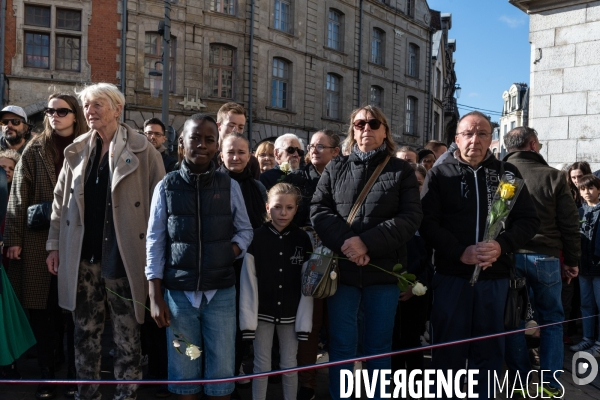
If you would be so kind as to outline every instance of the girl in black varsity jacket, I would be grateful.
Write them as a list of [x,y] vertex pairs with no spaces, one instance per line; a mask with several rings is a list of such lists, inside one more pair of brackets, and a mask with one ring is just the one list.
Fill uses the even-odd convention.
[[[254,373],[271,371],[271,352],[275,328],[279,339],[280,355],[280,365],[281,369],[292,368],[297,365],[296,359],[298,340],[306,340],[312,328],[312,298],[301,295],[301,273],[304,262],[308,260],[312,245],[308,234],[292,222],[301,198],[300,192],[292,185],[285,183],[278,183],[269,190],[266,207],[269,221],[254,231],[254,239],[245,256],[241,274],[240,311],[239,316],[241,329],[244,340],[254,340]],[[282,382],[285,400],[295,400],[298,386],[297,373],[283,374]],[[266,396],[268,378],[256,378],[252,383],[253,400],[264,400]]]

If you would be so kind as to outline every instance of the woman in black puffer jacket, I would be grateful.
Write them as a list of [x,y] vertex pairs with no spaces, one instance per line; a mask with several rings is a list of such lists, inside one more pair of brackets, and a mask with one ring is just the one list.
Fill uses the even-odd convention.
[[[418,183],[413,170],[407,162],[393,157],[395,148],[387,118],[379,108],[367,106],[356,110],[351,115],[348,138],[352,151],[350,155],[333,160],[325,168],[311,203],[311,218],[314,228],[326,247],[348,260],[340,260],[340,282],[336,294],[328,299],[330,326],[330,361],[341,360],[357,356],[359,306],[364,309],[363,355],[376,354],[390,351],[395,313],[399,295],[396,278],[366,264],[371,263],[390,271],[397,262],[406,265],[406,242],[414,235],[420,224],[422,217]],[[379,164],[385,161],[388,156],[392,157],[378,177],[350,226],[345,222],[361,191]],[[340,370],[352,370],[352,364],[330,367],[330,392],[333,399],[340,399]],[[370,360],[366,365],[369,370],[390,368],[390,358]],[[377,387],[376,396],[381,393]]]

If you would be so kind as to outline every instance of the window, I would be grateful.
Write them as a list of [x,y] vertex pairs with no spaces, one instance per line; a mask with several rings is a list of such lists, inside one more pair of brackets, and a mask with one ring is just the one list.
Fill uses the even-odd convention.
[[412,135],[416,135],[417,119],[417,112],[418,100],[414,97],[410,96],[407,97],[406,110],[406,134]]
[[440,69],[436,69],[436,93],[439,99],[442,99],[443,85]]
[[326,81],[326,117],[334,119],[340,119],[340,102],[341,78],[334,74],[327,74]]
[[328,16],[328,23],[327,46],[336,50],[342,50],[341,41],[341,32],[342,14],[337,11],[330,9]]
[[284,108],[288,108],[287,98],[288,96],[289,68],[289,63],[281,58],[273,58],[273,76],[272,81],[271,104],[272,107]]
[[433,137],[434,139],[439,137],[441,136],[439,131],[440,123],[440,114],[436,112],[434,112],[433,125]]
[[50,34],[42,34],[30,32],[25,32],[25,66],[32,67],[49,69],[50,53]]
[[515,127],[516,123],[517,122],[513,121],[511,123],[511,129],[512,131]]
[[507,133],[507,125],[504,125],[504,135],[508,134]]
[[[150,89],[151,79],[149,74],[151,70],[163,71],[162,61],[163,53],[163,40],[162,36],[155,32],[148,32],[145,34],[144,67],[144,88]],[[175,37],[171,36],[169,64],[170,93],[175,90],[175,63],[176,41]]]
[[516,105],[516,96],[511,96],[511,110],[516,110],[517,106]]
[[383,55],[384,32],[380,29],[374,28],[372,32],[371,51],[371,62],[376,64],[383,65],[384,62]]
[[383,93],[383,89],[381,87],[377,86],[371,86],[370,91],[370,105],[375,106],[379,108],[382,108]]
[[286,32],[291,32],[291,2],[287,0],[275,0],[274,24],[274,28]]
[[50,7],[33,6],[27,5],[25,7],[25,24],[28,25],[44,27],[50,28],[50,17],[51,11]]
[[73,10],[61,9],[57,9],[57,16],[56,27],[63,29],[79,31],[81,30],[81,12]]
[[409,16],[414,16],[414,1],[412,0],[407,0],[406,5],[406,14]]
[[409,53],[408,58],[408,75],[414,77],[419,78],[419,48],[417,45],[410,43],[408,50]]
[[211,0],[210,3],[210,10],[218,12],[227,14],[234,15],[235,12],[234,5],[235,0]]
[[[81,17],[81,11],[43,6],[33,5],[25,5],[24,57],[23,62],[25,67],[79,72],[81,68]],[[36,31],[29,31],[30,27]]]
[[234,49],[230,47],[222,45],[211,45],[209,57],[211,86],[211,96],[230,99],[233,98],[233,85],[234,63]]

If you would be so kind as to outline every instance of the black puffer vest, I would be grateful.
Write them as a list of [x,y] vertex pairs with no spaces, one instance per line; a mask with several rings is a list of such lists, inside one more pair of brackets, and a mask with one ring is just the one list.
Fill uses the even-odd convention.
[[216,171],[213,163],[207,172],[202,174],[193,174],[184,161],[180,170],[167,174],[163,181],[167,202],[168,227],[167,259],[163,279],[165,287],[172,290],[193,291],[203,291],[232,287],[235,283],[233,262],[235,258],[231,242],[234,232],[233,219],[231,209],[231,179],[225,174]]

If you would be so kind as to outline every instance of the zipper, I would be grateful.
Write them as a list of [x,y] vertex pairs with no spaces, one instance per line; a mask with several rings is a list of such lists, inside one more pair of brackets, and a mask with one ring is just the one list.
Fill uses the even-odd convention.
[[196,178],[196,183],[197,205],[197,221],[198,243],[197,263],[198,267],[198,276],[197,287],[196,291],[200,291],[200,285],[202,272],[201,265],[201,253],[202,249],[201,240],[201,225],[200,221],[201,215],[200,213],[201,209],[201,203],[200,205],[201,200],[199,184],[200,184],[200,177],[199,174]]
[[475,243],[476,245],[479,241],[479,230],[480,208],[479,192],[478,185],[478,180],[477,171],[482,167],[480,167],[475,170],[471,169],[474,173],[475,183],[476,201],[477,205],[476,220],[476,238]]
[[[365,167],[365,173],[361,187],[362,188],[365,186],[368,180],[367,178],[369,166],[368,161],[364,163]],[[363,277],[362,270],[363,272],[363,267],[359,267],[359,288],[362,288]],[[363,228],[363,223],[364,219],[361,219],[361,231]],[[357,209],[357,215],[360,209],[360,206],[358,211]],[[360,190],[358,193],[359,193],[360,196]],[[365,200],[366,202],[366,197]],[[362,204],[361,207],[363,206]]]

